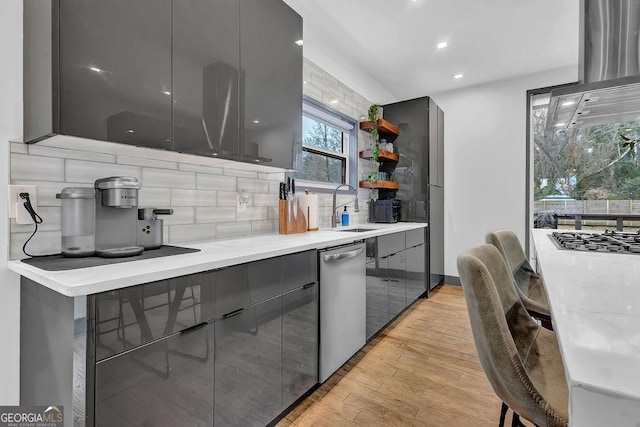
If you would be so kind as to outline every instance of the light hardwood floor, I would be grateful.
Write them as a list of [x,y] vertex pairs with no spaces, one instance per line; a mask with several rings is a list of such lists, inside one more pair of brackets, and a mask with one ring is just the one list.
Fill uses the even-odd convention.
[[[277,426],[347,426],[354,425],[377,426],[498,426],[501,403],[485,377],[475,349],[462,288],[444,285],[437,288],[429,298],[417,301],[377,337],[358,353],[324,384],[283,419]],[[511,415],[509,410],[506,425],[510,425]]]

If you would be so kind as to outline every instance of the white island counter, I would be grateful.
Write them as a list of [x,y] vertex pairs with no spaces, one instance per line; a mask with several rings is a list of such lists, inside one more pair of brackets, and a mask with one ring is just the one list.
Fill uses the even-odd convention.
[[555,230],[533,230],[538,269],[544,279],[555,331],[560,345],[570,392],[570,426],[640,426],[640,255],[585,252],[558,249],[548,235]]

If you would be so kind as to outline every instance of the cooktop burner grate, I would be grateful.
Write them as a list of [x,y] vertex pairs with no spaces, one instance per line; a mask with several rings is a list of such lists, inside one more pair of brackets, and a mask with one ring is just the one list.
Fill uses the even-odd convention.
[[603,233],[571,232],[553,232],[549,236],[558,249],[571,250],[590,252],[623,253],[630,254],[640,254],[640,234],[634,233],[625,233],[617,231],[610,231],[608,230]]

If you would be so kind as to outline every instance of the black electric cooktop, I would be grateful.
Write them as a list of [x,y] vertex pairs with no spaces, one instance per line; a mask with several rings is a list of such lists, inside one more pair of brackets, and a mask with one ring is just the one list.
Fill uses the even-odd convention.
[[583,251],[588,252],[622,253],[627,254],[640,254],[640,234],[634,233],[625,233],[617,231],[606,231],[602,233],[568,232],[553,232],[549,236],[559,249]]
[[25,259],[21,260],[22,262],[47,271],[59,271],[100,266],[155,258],[183,254],[197,252],[201,250],[176,246],[164,245],[157,249],[145,250],[139,255],[120,258],[104,258],[95,256],[78,258],[71,258],[65,257],[60,254]]

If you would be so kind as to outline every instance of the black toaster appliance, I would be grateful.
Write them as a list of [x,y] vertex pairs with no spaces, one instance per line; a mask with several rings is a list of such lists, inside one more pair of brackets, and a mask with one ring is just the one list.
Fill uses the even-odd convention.
[[379,199],[369,201],[369,222],[374,223],[395,223],[401,220],[400,200],[394,199]]

